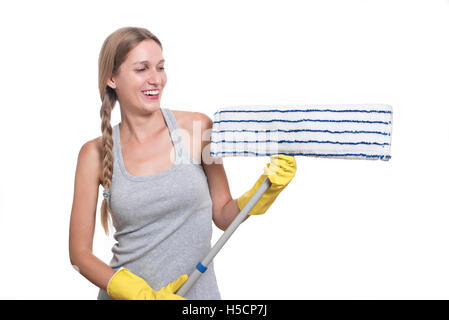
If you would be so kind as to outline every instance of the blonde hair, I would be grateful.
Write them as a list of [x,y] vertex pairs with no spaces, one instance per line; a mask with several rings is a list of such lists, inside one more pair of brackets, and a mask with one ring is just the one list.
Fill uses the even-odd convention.
[[100,111],[101,122],[102,142],[104,151],[103,168],[103,186],[106,192],[101,207],[101,222],[106,234],[108,234],[109,228],[109,224],[110,204],[109,206],[110,189],[113,171],[113,156],[112,152],[113,148],[112,129],[110,121],[112,111],[118,98],[114,89],[108,86],[107,82],[110,77],[117,74],[120,66],[126,59],[129,52],[143,40],[152,39],[162,48],[162,44],[156,36],[145,28],[131,27],[123,27],[110,34],[105,40],[100,51],[98,63],[99,70],[98,77],[98,83],[102,103]]

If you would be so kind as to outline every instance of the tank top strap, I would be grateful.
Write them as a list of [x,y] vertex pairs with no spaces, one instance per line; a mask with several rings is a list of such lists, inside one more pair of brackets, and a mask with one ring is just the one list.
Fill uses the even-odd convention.
[[119,159],[119,149],[120,147],[119,142],[120,144],[119,127],[120,123],[115,124],[112,129],[113,147],[113,155],[114,161]]
[[185,163],[191,163],[190,159],[184,147],[176,119],[173,114],[171,110],[167,108],[161,108],[162,113],[164,117],[169,130],[172,141],[175,149],[176,155],[176,159],[175,164]]

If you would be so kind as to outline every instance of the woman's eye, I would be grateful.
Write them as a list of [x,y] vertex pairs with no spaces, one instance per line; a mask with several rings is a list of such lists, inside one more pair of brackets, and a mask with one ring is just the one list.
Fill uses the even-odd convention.
[[[145,70],[145,68],[140,68],[142,69],[136,69],[137,72],[141,72]],[[158,69],[162,70],[165,70],[165,67],[161,67]]]

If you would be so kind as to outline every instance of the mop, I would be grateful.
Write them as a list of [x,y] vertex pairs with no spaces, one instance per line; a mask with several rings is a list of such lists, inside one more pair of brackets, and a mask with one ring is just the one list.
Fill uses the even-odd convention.
[[[296,106],[251,106],[229,107],[223,108],[215,112],[210,144],[210,153],[212,157],[243,156],[269,156],[279,154],[327,158],[381,160],[388,161],[391,157],[392,109],[390,105],[358,104],[356,105],[318,105]],[[272,183],[267,177],[254,194],[204,258],[195,268],[187,280],[175,294],[184,296],[199,278],[206,271],[209,264],[248,214]]]

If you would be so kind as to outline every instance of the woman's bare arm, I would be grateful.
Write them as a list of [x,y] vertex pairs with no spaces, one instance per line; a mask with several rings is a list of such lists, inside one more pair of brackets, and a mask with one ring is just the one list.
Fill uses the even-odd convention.
[[237,199],[232,198],[225,170],[221,159],[217,158],[212,158],[210,155],[210,138],[213,122],[206,114],[200,114],[202,137],[201,145],[202,157],[202,165],[207,177],[211,197],[213,204],[213,220],[215,224],[219,229],[224,230],[231,224],[235,217],[239,214],[240,210],[237,203]]
[[73,266],[86,278],[101,289],[106,290],[109,279],[111,278],[115,271],[102,261],[95,256],[92,252],[92,248],[95,226],[95,221],[98,197],[98,191],[100,183],[102,169],[101,146],[98,139],[87,142],[82,147],[79,152],[75,178],[74,195],[70,221],[69,246],[70,259]]

